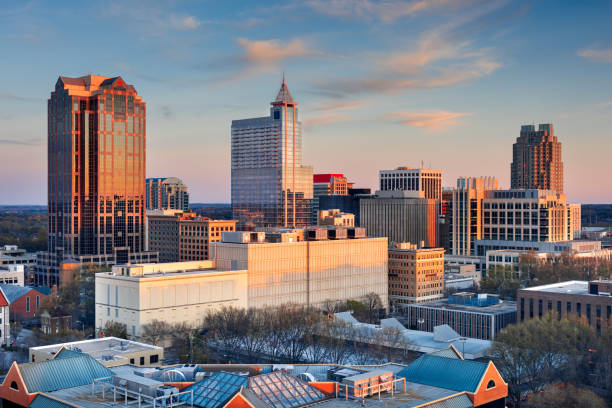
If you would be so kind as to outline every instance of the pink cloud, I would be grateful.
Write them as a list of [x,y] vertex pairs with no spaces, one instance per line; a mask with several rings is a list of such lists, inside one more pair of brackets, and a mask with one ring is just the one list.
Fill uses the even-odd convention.
[[459,124],[459,119],[463,117],[471,115],[471,113],[450,112],[442,111],[434,111],[432,112],[396,112],[385,115],[385,118],[390,119],[396,119],[399,123],[415,127],[422,128],[429,132],[436,132],[443,131]]
[[247,62],[259,65],[273,65],[287,59],[306,56],[315,54],[315,51],[310,48],[301,39],[294,39],[289,42],[284,44],[277,40],[273,40],[251,41],[245,38],[240,38],[236,41],[243,48],[244,52],[242,56]]
[[612,49],[582,49],[584,50],[579,50],[577,54],[582,57],[590,61],[595,62],[612,63]]

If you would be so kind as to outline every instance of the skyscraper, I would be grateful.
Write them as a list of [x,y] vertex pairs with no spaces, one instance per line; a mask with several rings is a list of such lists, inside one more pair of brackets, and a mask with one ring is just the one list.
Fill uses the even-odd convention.
[[170,177],[166,178],[146,178],[146,210],[159,209],[166,210],[173,209],[189,212],[189,196],[187,186],[179,179],[175,177]]
[[442,200],[442,171],[429,169],[413,169],[406,166],[402,166],[392,170],[383,170],[379,171],[379,177],[380,191],[423,191],[426,199]]
[[294,227],[307,226],[309,221],[309,203],[313,196],[313,182],[312,167],[302,166],[301,125],[298,119],[297,103],[293,100],[284,78],[276,99],[271,103],[270,116],[232,121],[231,132],[231,193],[233,218],[239,221],[239,229],[252,229],[256,227]]
[[156,254],[144,252],[146,105],[133,86],[126,84],[122,78],[89,75],[78,78],[59,77],[48,103],[48,221],[49,229],[48,252],[39,254],[36,279],[39,285],[61,285],[60,266],[63,261],[103,264],[156,261]]
[[539,124],[537,132],[534,125],[523,125],[519,136],[513,146],[513,161],[511,165],[511,189],[530,189],[553,190],[559,193],[563,193],[563,166],[561,150],[561,145],[554,133],[553,124]]

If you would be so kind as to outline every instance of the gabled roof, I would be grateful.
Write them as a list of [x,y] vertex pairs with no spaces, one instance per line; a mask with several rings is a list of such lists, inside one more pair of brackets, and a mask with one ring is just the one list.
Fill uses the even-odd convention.
[[461,393],[434,402],[430,404],[421,405],[418,407],[435,408],[470,408],[475,407],[473,403],[466,393]]
[[472,393],[476,391],[479,384],[487,369],[488,364],[470,360],[463,360],[427,354],[422,356],[397,374],[397,376],[406,378],[407,381],[422,384],[458,391],[466,391]]
[[53,359],[59,359],[73,357],[79,356],[85,354],[68,348],[62,345],[60,348],[53,357]]
[[283,75],[283,82],[274,102],[275,103],[292,103],[294,102],[286,84],[284,73]]
[[26,386],[28,393],[44,392],[48,392],[90,384],[95,379],[113,376],[115,374],[89,355],[84,354],[77,356],[23,364],[17,365]]
[[[186,388],[182,391],[193,391],[193,404],[198,407],[205,408],[216,408],[224,406],[240,389],[248,384],[248,380],[246,377],[226,372],[218,372],[209,377]],[[179,398],[185,402],[190,401],[190,395],[185,394]]]
[[458,359],[463,359],[462,355],[452,343],[447,349],[444,349],[428,353],[430,355],[434,355],[442,357]]
[[34,408],[74,408],[79,406],[56,398],[47,394],[43,393],[39,393],[30,404],[29,407]]
[[14,302],[32,290],[32,288],[25,286],[14,285],[4,284],[0,284],[0,288],[3,292],[10,304]]
[[10,302],[9,300],[4,293],[1,287],[0,288],[0,307],[2,307],[9,306]]
[[284,371],[277,371],[267,374],[263,374],[249,378],[249,389],[260,399],[267,404],[275,408],[294,408],[312,404],[318,402],[322,401],[328,398],[324,393],[298,378],[291,375]]

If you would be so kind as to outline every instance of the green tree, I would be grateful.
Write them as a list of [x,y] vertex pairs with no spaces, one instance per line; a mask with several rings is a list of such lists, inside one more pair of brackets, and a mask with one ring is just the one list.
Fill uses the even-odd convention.
[[101,272],[109,271],[111,267],[105,267],[87,264],[82,266],[76,275],[73,280],[61,286],[58,293],[57,305],[63,309],[72,313],[73,318],[73,322],[81,321],[86,328],[93,328],[95,323],[95,274]]
[[500,266],[496,265],[489,268],[485,277],[481,281],[479,285],[479,291],[485,293],[499,294],[504,299],[515,299],[517,290],[521,287],[521,283],[515,271],[514,272],[510,266]]

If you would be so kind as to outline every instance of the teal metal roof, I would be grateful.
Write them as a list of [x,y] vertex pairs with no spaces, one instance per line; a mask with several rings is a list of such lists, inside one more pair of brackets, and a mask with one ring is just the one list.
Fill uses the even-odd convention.
[[24,380],[27,389],[29,393],[42,392],[48,392],[90,384],[94,379],[112,376],[114,373],[92,357],[86,354],[83,354],[78,356],[56,359],[39,362],[20,364],[19,369]]
[[417,383],[458,391],[475,392],[477,387],[487,368],[488,364],[470,360],[462,360],[426,354],[422,356],[397,374],[397,376],[406,378],[407,381]]
[[78,406],[52,397],[43,393],[39,393],[28,407],[35,408],[73,408]]
[[63,347],[55,354],[54,359],[59,359],[73,357],[83,355],[83,353],[70,349]]

